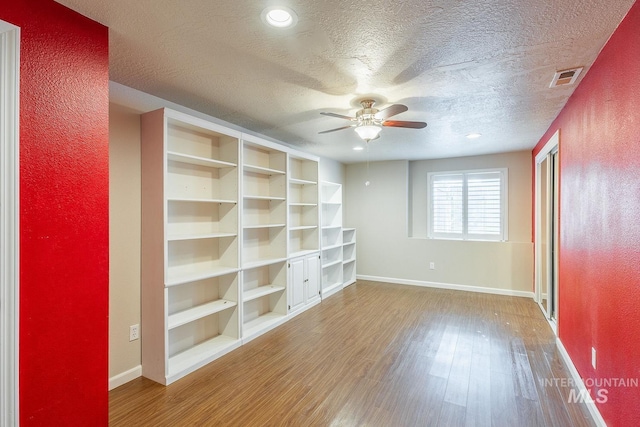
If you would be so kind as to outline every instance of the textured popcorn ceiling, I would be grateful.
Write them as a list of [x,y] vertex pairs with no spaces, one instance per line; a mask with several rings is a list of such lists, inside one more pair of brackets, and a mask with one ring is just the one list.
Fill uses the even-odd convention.
[[[439,158],[530,149],[536,144],[576,87],[548,88],[555,71],[577,66],[585,66],[578,84],[606,41],[634,2],[630,0],[599,1],[591,0],[473,0],[326,1],[186,0],[58,0],[63,4],[110,27],[110,76],[113,81],[174,102],[312,152],[349,163],[365,160],[365,152],[353,152],[352,147],[362,142],[352,129],[319,136],[317,132],[342,126],[350,122],[318,114],[323,110],[352,116],[358,108],[354,101],[369,93],[384,102],[378,108],[393,103],[406,104],[410,110],[393,118],[399,120],[427,121],[428,127],[421,130],[386,128],[370,147],[370,160]],[[299,17],[298,26],[285,30],[266,27],[260,19],[261,11],[271,4],[283,4],[295,10]],[[481,132],[481,139],[467,140],[466,133]]]

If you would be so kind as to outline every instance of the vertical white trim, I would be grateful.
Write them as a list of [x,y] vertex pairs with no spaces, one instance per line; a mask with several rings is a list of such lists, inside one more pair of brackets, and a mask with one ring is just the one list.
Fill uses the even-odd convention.
[[542,182],[541,171],[541,160],[539,161],[537,155],[536,157],[534,170],[535,190],[534,223],[535,230],[534,241],[534,255],[535,259],[534,266],[534,289],[535,301],[541,306],[543,292],[541,288],[540,279],[540,271],[541,267],[540,262],[542,254],[541,246],[539,243],[541,240],[541,204],[542,200],[541,191]]
[[560,155],[559,146],[556,147],[552,155],[556,155],[553,164],[553,174],[554,178],[553,183],[553,209],[551,215],[554,226],[553,227],[553,244],[552,248],[553,254],[552,260],[553,270],[553,275],[552,279],[554,284],[554,311],[555,317],[553,320],[556,326],[556,335],[558,335],[559,315],[559,263],[559,256],[560,238],[559,229],[560,219],[559,215],[560,199],[559,195],[560,191]]
[[0,383],[0,426],[18,426],[19,422],[18,376],[19,316],[19,157],[19,52],[20,29],[0,20],[0,207]]
[[[541,208],[542,196],[542,186],[541,165],[543,161],[547,159],[550,153],[559,148],[559,137],[560,130],[557,130],[535,157],[535,238],[534,242],[535,246],[535,261],[534,272],[535,300],[541,308],[555,334],[557,334],[557,324],[548,317],[550,317],[545,307],[542,307],[542,298],[541,279],[540,274],[542,257],[547,255],[542,253],[541,245],[539,243],[542,239],[541,221],[543,215],[547,216],[548,221],[552,219],[548,211],[550,207],[548,203],[547,211],[543,212]],[[548,167],[547,174],[547,186],[551,185],[549,177],[550,172]],[[556,319],[559,316],[556,310]],[[545,294],[548,291],[544,290]],[[547,188],[547,195],[549,193]]]

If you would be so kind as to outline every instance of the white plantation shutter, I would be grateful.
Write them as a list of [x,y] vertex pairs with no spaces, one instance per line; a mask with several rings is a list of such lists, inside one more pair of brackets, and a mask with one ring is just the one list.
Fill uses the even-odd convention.
[[494,235],[499,236],[501,233],[501,186],[501,172],[488,172],[486,173],[473,173],[467,174],[467,186],[468,190],[467,194],[468,228],[467,233],[481,235]]
[[447,238],[477,240],[506,240],[506,225],[507,205],[506,201],[507,169],[494,170],[429,173],[429,236],[435,238]]
[[450,233],[461,234],[463,231],[463,184],[464,176],[461,174],[453,175],[441,175],[435,176],[432,185],[433,209],[432,213],[433,217],[433,231],[437,233]]

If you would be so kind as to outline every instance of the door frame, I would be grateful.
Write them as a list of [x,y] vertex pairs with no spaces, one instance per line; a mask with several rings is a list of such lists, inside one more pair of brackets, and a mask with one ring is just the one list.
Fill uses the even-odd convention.
[[[560,129],[558,129],[550,138],[535,158],[534,170],[535,176],[535,204],[534,208],[535,234],[534,238],[535,248],[534,282],[535,288],[535,300],[538,304],[543,312],[555,334],[557,335],[557,327],[559,315],[557,269],[547,268],[547,283],[553,280],[556,284],[553,291],[556,310],[555,315],[555,320],[551,318],[545,307],[542,306],[541,265],[541,260],[546,257],[548,266],[553,265],[557,266],[557,252],[544,254],[543,255],[541,242],[542,238],[542,233],[541,224],[543,215],[554,224],[553,231],[553,240],[548,235],[548,242],[554,241],[557,247],[559,236],[557,232],[558,219],[554,214],[553,204],[560,202],[555,191],[554,194],[554,203],[547,203],[547,209],[542,213],[542,187],[541,164],[548,157],[550,153],[558,152],[558,161],[559,157]],[[553,182],[547,178],[547,187],[553,186]],[[551,175],[551,166],[547,166],[547,174]],[[547,298],[552,297],[548,295]]]
[[20,28],[0,20],[0,303],[2,307],[0,321],[0,426],[18,426],[19,422],[19,282],[19,107]]

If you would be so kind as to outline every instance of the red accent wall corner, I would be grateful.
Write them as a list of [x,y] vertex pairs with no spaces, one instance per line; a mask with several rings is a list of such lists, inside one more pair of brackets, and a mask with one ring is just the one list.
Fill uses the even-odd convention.
[[93,426],[108,425],[108,174],[108,29],[51,0],[17,0],[1,3],[0,18],[21,28],[20,98],[20,303],[19,398],[21,426]]

